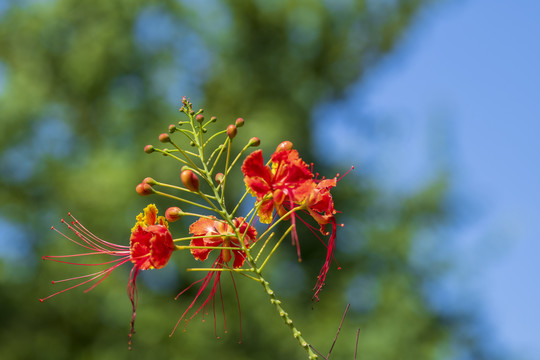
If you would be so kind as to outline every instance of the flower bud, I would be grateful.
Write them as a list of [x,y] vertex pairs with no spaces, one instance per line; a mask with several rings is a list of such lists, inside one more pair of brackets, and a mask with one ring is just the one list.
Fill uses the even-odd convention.
[[165,133],[163,133],[159,135],[159,140],[160,142],[165,143],[170,142],[170,139],[169,134]]
[[235,124],[236,122],[236,126],[238,127],[242,127],[244,124],[244,119],[242,118],[237,118]]
[[215,177],[215,180],[217,184],[221,184],[222,181],[224,177],[224,174],[222,173],[217,173]]
[[170,222],[174,222],[180,219],[184,214],[180,208],[176,207],[171,207],[167,209],[165,213],[165,218]]
[[151,145],[147,145],[144,147],[144,151],[149,154],[153,152],[154,152],[154,147]]
[[237,127],[233,124],[232,124],[227,127],[227,134],[229,138],[229,139],[233,139],[236,136],[237,132]]
[[294,147],[293,146],[292,142],[288,141],[284,141],[278,145],[276,149],[276,153],[277,152],[285,150],[290,150]]
[[185,187],[189,190],[195,192],[197,192],[199,188],[199,181],[196,175],[190,170],[185,170],[181,172],[181,180]]
[[210,120],[212,122],[216,122],[217,121],[217,117],[216,116],[212,116]]
[[176,130],[176,126],[173,124],[171,124],[168,129],[169,131],[169,133],[174,133]]
[[157,183],[154,179],[150,177],[146,177],[143,181],[143,184],[147,184],[151,186],[157,185]]
[[257,137],[252,137],[247,145],[256,147],[260,145],[260,139]]
[[202,122],[204,121],[204,115],[200,114],[198,114],[195,118],[197,122],[201,123]]
[[146,196],[154,193],[154,190],[151,185],[150,185],[146,183],[141,183],[136,186],[136,191],[139,195],[144,196]]

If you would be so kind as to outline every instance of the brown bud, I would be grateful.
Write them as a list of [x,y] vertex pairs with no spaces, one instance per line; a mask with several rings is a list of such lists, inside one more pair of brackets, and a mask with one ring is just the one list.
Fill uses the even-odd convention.
[[244,119],[242,118],[237,118],[235,123],[237,127],[242,127],[244,124]]
[[174,133],[176,130],[176,126],[173,124],[171,124],[168,129],[169,131],[169,133]]
[[144,151],[149,154],[153,152],[154,152],[154,147],[151,145],[147,145],[144,147]]
[[144,196],[146,196],[154,193],[154,190],[151,185],[150,185],[146,183],[141,183],[136,186],[136,191],[139,195]]
[[294,147],[293,146],[292,142],[288,141],[284,141],[278,145],[276,149],[276,152],[286,150],[290,150]]
[[199,181],[196,175],[190,170],[185,170],[181,172],[181,180],[185,187],[189,190],[195,192],[197,192],[199,188]]
[[222,173],[217,173],[215,177],[215,180],[217,184],[220,184],[222,181],[224,177],[224,174]]
[[260,139],[257,137],[252,137],[247,145],[256,147],[260,145]]
[[170,139],[169,134],[165,133],[163,133],[159,135],[159,140],[160,142],[165,143],[170,142]]
[[176,207],[171,207],[167,209],[165,213],[165,218],[170,222],[174,222],[180,219],[184,214],[180,208]]
[[230,139],[232,139],[236,136],[237,132],[237,127],[233,124],[232,124],[227,127],[227,134]]
[[151,186],[157,185],[157,183],[154,179],[150,177],[146,177],[143,181],[143,184],[147,184]]

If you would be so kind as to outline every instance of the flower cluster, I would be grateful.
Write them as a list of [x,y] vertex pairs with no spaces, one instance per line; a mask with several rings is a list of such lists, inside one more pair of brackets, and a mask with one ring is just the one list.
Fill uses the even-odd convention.
[[[274,208],[279,217],[292,217],[295,228],[296,210],[306,210],[320,226],[320,232],[324,235],[328,235],[324,228],[326,224],[332,223],[333,227],[327,246],[327,254],[325,262],[319,274],[315,290],[314,298],[318,301],[318,294],[323,286],[329,267],[334,255],[336,234],[336,225],[334,203],[329,190],[337,184],[336,178],[321,180],[317,180],[307,164],[302,160],[290,141],[285,141],[277,147],[270,160],[270,165],[264,165],[262,150],[255,151],[246,158],[241,169],[244,175],[244,181],[248,190],[258,201],[258,215],[262,223],[272,223]],[[297,247],[299,259],[300,259],[300,249],[297,235],[293,227],[293,242]]]
[[[158,148],[148,144],[143,150],[147,153],[160,153],[180,163],[182,167],[179,176],[180,184],[165,184],[147,176],[135,189],[140,196],[158,195],[200,211],[186,212],[175,206],[168,207],[164,216],[158,216],[157,207],[153,204],[147,206],[136,218],[136,224],[131,230],[129,245],[120,245],[105,241],[93,234],[74,218],[70,223],[61,220],[75,236],[71,237],[53,228],[70,241],[85,249],[83,253],[71,255],[45,256],[44,259],[63,263],[90,266],[102,265],[107,268],[94,273],[52,283],[78,280],[77,284],[46,297],[42,301],[63,292],[87,284],[91,284],[85,291],[91,290],[121,265],[129,262],[133,264],[130,274],[127,289],[132,308],[131,329],[129,335],[130,348],[138,300],[136,280],[141,270],[161,269],[168,264],[173,253],[189,253],[197,261],[210,263],[209,267],[186,269],[192,271],[206,271],[206,275],[179,293],[176,300],[195,284],[199,285],[194,297],[173,328],[173,333],[183,319],[186,324],[210,304],[215,308],[215,294],[221,291],[221,277],[224,272],[230,273],[236,292],[236,285],[233,275],[238,274],[261,284],[277,311],[312,360],[317,357],[295,327],[263,275],[263,270],[285,237],[290,233],[300,261],[300,247],[296,228],[297,220],[302,221],[322,240],[313,227],[300,217],[301,213],[307,214],[317,223],[322,237],[329,236],[328,241],[323,241],[326,248],[326,257],[314,289],[314,299],[319,301],[319,294],[334,256],[336,236],[336,212],[330,190],[337,185],[338,178],[318,180],[311,167],[304,162],[291,142],[285,141],[279,145],[268,163],[264,162],[262,150],[256,150],[245,157],[241,167],[247,192],[231,211],[225,202],[226,187],[230,186],[229,174],[248,149],[260,145],[260,138],[252,137],[236,156],[232,155],[232,145],[245,121],[241,118],[210,136],[207,128],[217,120],[214,116],[206,121],[202,110],[194,111],[191,103],[183,97],[181,110],[189,119],[169,126],[169,131],[158,136],[159,141],[173,148]],[[186,232],[188,236],[173,238],[169,223],[190,217],[196,218],[188,227],[183,221],[178,223],[180,230]],[[248,192],[257,199],[256,205],[243,216],[236,216]],[[98,262],[75,262],[66,260],[78,257],[89,257],[95,255],[113,256],[113,260]],[[173,140],[174,132],[185,136],[189,144],[196,152],[186,150]],[[290,221],[290,225],[283,235],[274,237],[278,224]],[[256,230],[257,220],[268,227],[261,233]],[[223,142],[212,150],[208,145],[221,138]],[[324,230],[327,224],[333,224],[331,233]]]

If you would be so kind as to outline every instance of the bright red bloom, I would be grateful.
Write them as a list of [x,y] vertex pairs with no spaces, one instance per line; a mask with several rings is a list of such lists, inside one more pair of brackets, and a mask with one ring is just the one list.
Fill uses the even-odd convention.
[[307,208],[310,214],[322,227],[321,231],[324,233],[324,225],[332,221],[336,212],[330,190],[331,188],[336,186],[337,182],[336,177],[332,179],[326,179],[319,182],[312,188],[306,200]]
[[[306,164],[299,156],[296,150],[292,150],[292,142],[282,142],[271,157],[271,167],[264,164],[261,150],[257,150],[248,156],[243,163],[242,169],[246,186],[251,194],[255,196],[261,203],[258,214],[262,223],[271,223],[274,208],[281,217],[289,210],[297,206],[303,207],[320,226],[320,232],[324,235],[330,235],[328,244],[321,240],[327,249],[326,261],[320,271],[314,290],[314,299],[318,300],[318,295],[323,286],[329,268],[334,256],[337,224],[336,224],[334,203],[329,190],[337,185],[337,178],[317,180]],[[300,247],[295,227],[297,214],[293,213],[291,217],[293,226],[292,235],[292,242],[297,248],[298,257],[300,261]],[[326,232],[325,225],[332,222],[332,233]],[[310,229],[315,229],[306,223]]]
[[261,204],[258,213],[261,222],[266,223],[271,223],[274,207],[281,217],[288,211],[284,207],[284,202],[289,199],[289,203],[302,203],[308,194],[310,185],[309,184],[313,176],[308,166],[299,156],[297,150],[282,150],[274,152],[271,158],[271,167],[265,165],[262,154],[262,150],[256,150],[245,159],[241,169],[244,175],[244,179],[246,186],[251,194],[257,197]]
[[334,203],[330,191],[331,188],[336,186],[337,182],[336,178],[322,180],[313,187],[306,200],[307,209],[309,213],[320,225],[320,230],[323,235],[329,235],[325,230],[325,225],[332,222],[332,229],[327,245],[326,243],[327,251],[326,258],[318,276],[316,285],[313,290],[315,291],[313,298],[319,300],[318,296],[320,291],[324,285],[325,279],[332,261],[334,257],[337,226],[335,216],[336,211],[334,207]]
[[[215,309],[214,297],[217,291],[221,292],[221,269],[228,267],[227,263],[234,257],[232,268],[240,268],[244,263],[246,258],[245,253],[242,249],[242,245],[235,232],[236,228],[246,248],[249,248],[257,239],[257,232],[255,228],[246,223],[243,217],[234,218],[233,222],[234,228],[230,225],[212,216],[208,218],[201,218],[190,226],[189,232],[195,236],[191,241],[191,246],[201,247],[205,246],[214,247],[238,248],[238,250],[234,249],[211,249],[199,248],[191,249],[191,252],[195,259],[202,261],[207,260],[210,253],[214,250],[220,251],[219,255],[212,265],[211,269],[204,278],[192,284],[177,295],[176,299],[195,284],[201,282],[200,288],[191,303],[179,319],[171,334],[172,335],[180,323],[186,316],[201,295],[213,280],[213,284],[208,295],[200,307],[186,320],[186,324],[212,301]],[[234,279],[231,272],[231,277],[234,285]]]
[[[39,300],[43,301],[56,295],[89,283],[93,283],[85,292],[90,291],[110,275],[112,271],[121,265],[131,261],[134,265],[131,271],[127,288],[129,297],[133,308],[129,341],[131,348],[131,338],[134,332],[134,325],[137,303],[137,297],[136,278],[141,270],[156,269],[163,268],[168,262],[175,247],[167,223],[162,216],[157,217],[157,208],[152,204],[144,208],[144,213],[138,214],[136,226],[131,231],[130,246],[120,245],[105,241],[92,233],[70,214],[68,215],[74,220],[69,223],[62,221],[78,238],[73,239],[53,227],[52,228],[67,239],[89,251],[80,254],[49,256],[44,256],[43,259],[67,264],[89,266],[109,265],[108,268],[94,273],[57,281],[52,281],[54,283],[85,279],[81,282]],[[91,256],[100,254],[109,255],[118,258],[110,261],[96,263],[94,262],[88,263],[72,262],[60,260],[66,258]]]
[[[223,262],[228,263],[232,257],[231,252],[234,256],[233,268],[238,268],[242,266],[245,260],[245,256],[240,242],[231,226],[223,221],[219,221],[213,216],[210,218],[201,218],[191,225],[188,231],[195,236],[191,241],[191,246],[207,246],[214,247],[221,246],[238,248],[238,250],[222,249],[220,255]],[[234,225],[243,237],[243,241],[246,249],[256,240],[257,234],[256,229],[246,223],[242,217],[233,219]],[[191,249],[192,255],[198,260],[203,261],[207,259],[209,254],[213,249]]]

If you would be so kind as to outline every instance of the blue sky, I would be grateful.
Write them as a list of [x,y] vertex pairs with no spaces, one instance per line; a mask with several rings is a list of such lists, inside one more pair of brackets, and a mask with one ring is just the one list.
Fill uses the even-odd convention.
[[[540,359],[540,289],[537,282],[540,271],[540,98],[540,1],[500,1],[478,0],[450,2],[429,8],[421,16],[397,52],[368,74],[367,81],[351,90],[346,102],[356,110],[345,110],[371,119],[379,129],[389,123],[396,133],[388,135],[393,145],[372,149],[367,142],[364,150],[359,150],[362,161],[375,156],[383,164],[379,174],[396,174],[385,181],[387,189],[400,190],[413,188],[423,183],[441,168],[450,169],[454,191],[462,200],[463,208],[458,210],[471,220],[454,230],[453,239],[459,270],[454,280],[462,281],[462,291],[471,294],[497,340],[519,359]],[[336,136],[344,134],[343,124],[333,133],[338,144],[345,143]],[[346,155],[346,147],[335,153],[336,159]]]

